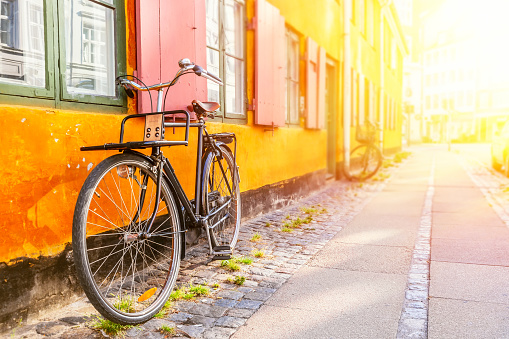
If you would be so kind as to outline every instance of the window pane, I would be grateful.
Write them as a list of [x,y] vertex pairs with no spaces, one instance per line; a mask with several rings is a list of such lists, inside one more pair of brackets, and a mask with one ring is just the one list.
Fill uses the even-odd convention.
[[45,87],[45,68],[46,70],[44,42],[45,41],[44,32],[43,0],[34,0],[21,6],[19,0],[0,0],[0,82],[4,82],[39,87]]
[[236,56],[243,59],[243,41],[242,37],[244,36],[243,28],[243,6],[235,1],[233,0],[226,0],[225,9],[225,45],[226,53]]
[[207,46],[213,47],[215,48],[219,48],[219,7],[218,0],[206,0],[206,40]]
[[[209,48],[207,48],[207,71],[215,75],[219,75],[219,64],[220,66],[219,57],[219,52]],[[213,81],[207,80],[208,98],[209,101],[220,103],[220,86]]]
[[232,58],[227,56],[225,59],[226,78],[225,87],[226,96],[225,105],[226,112],[229,113],[244,114],[243,104],[244,102],[244,98],[243,94],[244,92],[243,79],[244,65],[243,61]]
[[74,93],[107,96],[115,96],[115,89],[114,80],[116,72],[114,36],[114,11],[99,5],[89,2],[84,3],[80,0],[65,0],[65,37],[66,59],[66,76],[67,92]]

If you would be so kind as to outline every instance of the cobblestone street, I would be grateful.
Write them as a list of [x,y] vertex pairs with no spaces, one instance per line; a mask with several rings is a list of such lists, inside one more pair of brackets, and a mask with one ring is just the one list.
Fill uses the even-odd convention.
[[[172,296],[176,300],[157,317],[144,324],[124,330],[120,335],[136,338],[165,338],[173,336],[199,338],[304,338],[316,337],[355,338],[506,338],[509,329],[504,317],[509,316],[509,301],[504,287],[509,254],[509,205],[506,192],[509,180],[473,157],[467,148],[448,152],[439,146],[414,148],[412,156],[400,165],[391,161],[370,183],[351,183],[344,181],[331,183],[321,191],[284,208],[243,222],[232,265],[219,261],[210,261],[205,244],[191,248],[182,263],[177,285],[181,294]],[[97,338],[108,337],[106,330],[94,328],[98,315],[85,298],[66,307],[29,321],[8,333],[6,337],[21,338]],[[494,307],[493,320],[485,324],[475,318]],[[187,296],[191,288],[202,284],[209,289],[200,296]],[[493,282],[486,288],[480,271]],[[483,247],[472,248],[465,240],[476,242]],[[489,236],[496,230],[497,240]],[[478,238],[468,240],[469,234]],[[470,249],[477,256],[467,254]],[[173,327],[175,332],[164,332]]]

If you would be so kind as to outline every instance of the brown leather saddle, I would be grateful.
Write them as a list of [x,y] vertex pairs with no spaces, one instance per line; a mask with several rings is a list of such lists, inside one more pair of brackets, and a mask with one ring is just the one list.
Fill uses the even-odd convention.
[[207,113],[211,113],[215,111],[220,108],[220,104],[215,102],[202,102],[198,100],[193,100],[191,105],[187,106],[187,107],[190,112],[194,112],[198,115],[207,115]]

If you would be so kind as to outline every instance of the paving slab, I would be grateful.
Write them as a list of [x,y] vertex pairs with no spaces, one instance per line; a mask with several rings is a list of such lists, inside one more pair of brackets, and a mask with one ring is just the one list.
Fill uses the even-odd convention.
[[500,242],[498,241],[507,242],[509,239],[509,229],[505,225],[499,224],[498,225],[492,224],[487,225],[485,224],[471,224],[467,225],[461,224],[435,224],[433,227],[433,231],[432,235],[433,239],[461,239],[465,240],[476,239],[480,241],[489,241]]
[[429,305],[428,334],[428,339],[484,339],[505,338],[509,338],[509,305],[492,303],[436,298],[430,298]]
[[354,314],[348,314],[323,310],[319,312],[302,309],[293,309],[265,305],[244,324],[231,338],[242,339],[248,338],[267,339],[277,339],[304,338],[308,339],[339,338],[374,339],[372,338],[394,338],[398,324],[394,319],[398,318],[399,312],[388,312],[384,309],[372,309]]
[[407,192],[403,191],[397,193],[388,191],[384,191],[379,193],[363,211],[363,214],[372,215],[388,215],[411,216],[420,215],[424,200],[424,194],[417,194],[423,192]]
[[493,303],[505,303],[509,308],[509,267],[465,264],[438,262],[432,261],[430,269],[430,273],[432,278],[430,286],[430,296],[444,298],[475,301]]
[[407,274],[411,260],[412,252],[412,248],[391,246],[364,245],[341,243],[337,243],[333,240],[321,251],[319,256],[314,257],[309,264],[311,266],[334,268],[343,270],[399,274]]
[[432,243],[431,260],[438,261],[456,263],[466,263],[482,265],[509,266],[509,243],[506,241],[495,241],[475,239],[433,239]]
[[[469,197],[473,195],[469,194],[463,194],[465,195],[455,198],[459,200],[449,199],[444,199],[441,201],[434,199],[433,204],[433,212],[461,213],[466,213],[472,216],[483,216],[482,212],[483,213],[494,213],[493,211],[486,202],[483,196]],[[440,188],[436,190],[440,193]]]
[[[434,211],[433,216],[433,221],[434,225],[450,224],[463,225],[469,226],[482,224],[488,226],[501,225],[501,221],[499,217],[491,210],[479,209],[475,209],[476,213],[480,214],[473,214],[472,211],[465,210],[461,213],[457,212],[442,212]],[[444,211],[443,207],[441,211]],[[484,217],[480,217],[481,214]]]
[[383,192],[420,192],[425,191],[428,186],[428,182],[427,181],[429,176],[429,170],[425,178],[427,182],[420,183],[414,183],[412,178],[407,178],[404,180],[397,180],[391,181],[390,185],[386,186]]
[[420,217],[391,216],[387,215],[375,215],[363,213],[357,216],[348,227],[345,228],[332,240],[347,243],[373,245],[402,246],[413,246],[415,241],[417,225],[419,225]]
[[290,308],[304,309],[321,313],[325,309],[334,310],[340,313],[350,313],[355,314],[359,311],[377,307],[398,309],[400,313],[406,281],[406,275],[365,272],[356,272],[317,267],[304,266],[280,289],[267,301],[266,305]]

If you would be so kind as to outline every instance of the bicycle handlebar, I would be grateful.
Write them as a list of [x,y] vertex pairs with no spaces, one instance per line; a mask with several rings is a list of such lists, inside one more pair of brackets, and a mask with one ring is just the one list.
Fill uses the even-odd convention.
[[222,80],[218,77],[209,72],[201,67],[197,65],[194,65],[193,70],[194,71],[196,75],[204,77],[213,81],[218,84],[222,86],[223,84]]
[[220,85],[224,85],[220,78],[210,73],[204,69],[200,66],[193,63],[188,60],[190,59],[181,59],[179,62],[180,69],[177,73],[172,81],[164,83],[156,84],[149,86],[143,86],[132,80],[124,78],[118,78],[118,83],[124,87],[128,96],[132,98],[133,96],[133,92],[130,86],[137,90],[141,91],[160,90],[163,88],[170,87],[174,85],[180,76],[193,72],[198,76],[201,76],[214,82]]

